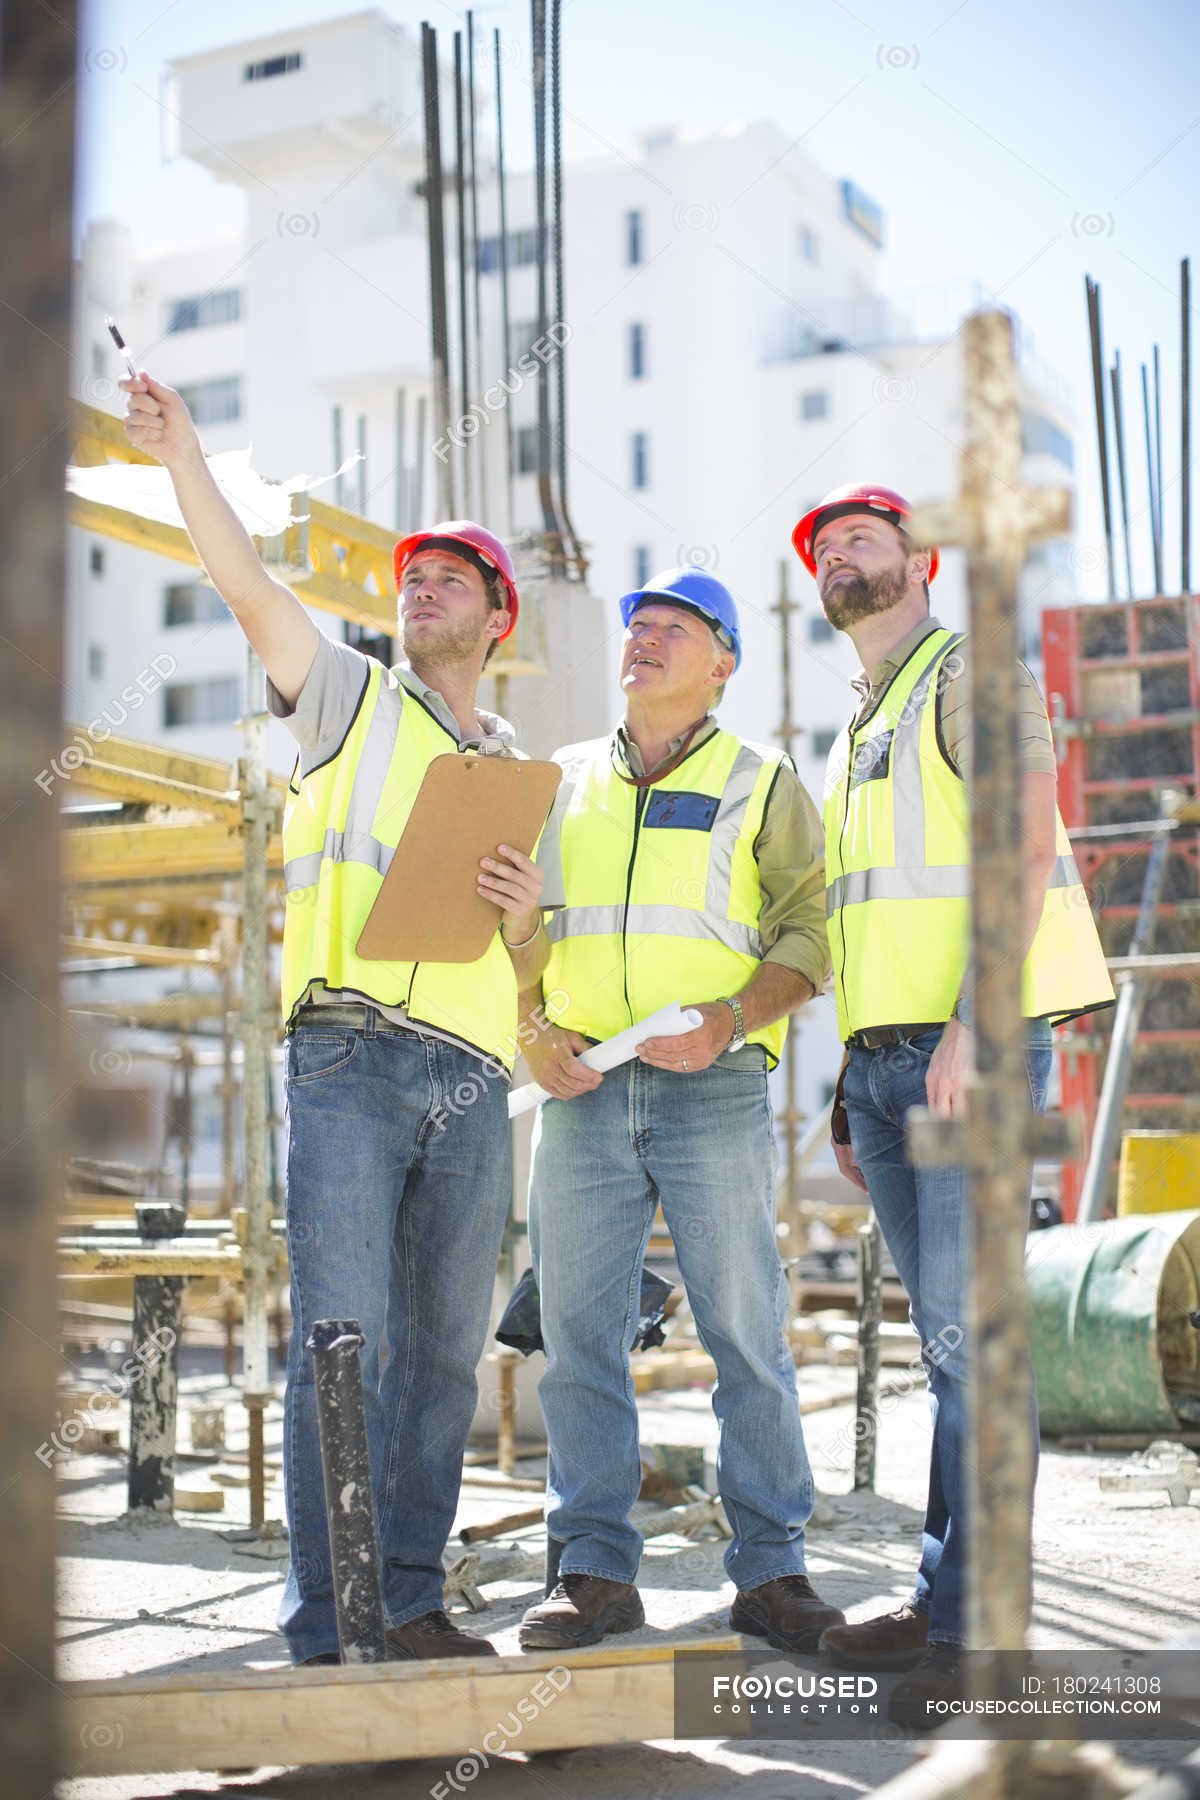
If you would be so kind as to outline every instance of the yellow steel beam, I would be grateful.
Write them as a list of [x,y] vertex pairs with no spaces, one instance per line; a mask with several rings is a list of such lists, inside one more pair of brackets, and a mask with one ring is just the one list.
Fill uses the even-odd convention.
[[[181,824],[143,824],[82,827],[65,832],[66,878],[72,884],[119,883],[162,879],[169,876],[240,875],[242,867],[241,836],[218,821]],[[282,869],[282,845],[277,832],[268,841],[268,870]]]
[[64,956],[73,959],[125,958],[139,964],[161,966],[176,966],[189,965],[211,967],[220,965],[219,953],[209,949],[184,948],[161,944],[132,942],[118,939],[64,937],[60,940]]
[[[293,521],[281,538],[254,540],[269,569],[306,604],[386,635],[395,635],[397,622],[392,556],[395,534],[388,528],[304,493],[292,498]],[[185,530],[70,495],[69,518],[81,528],[193,566],[200,562]],[[121,419],[77,401],[72,405],[72,463],[88,467],[111,461],[152,464],[157,460],[133,449],[126,438]],[[513,676],[546,673],[538,658],[520,655],[521,625],[488,668],[491,675]],[[531,612],[524,639],[533,645]]]
[[142,1026],[148,1029],[176,1026],[189,1027],[204,1019],[222,1017],[224,1010],[221,996],[216,993],[183,993],[152,1001],[89,1001],[85,1004],[69,1005],[67,1011],[73,1015],[88,1016],[102,1016],[116,1024]]
[[[235,772],[228,763],[164,748],[149,742],[107,736],[95,738],[99,754],[86,760],[74,776],[75,783],[91,792],[109,794],[125,799],[202,810],[233,824],[241,823],[240,797],[232,784]],[[283,776],[271,775],[269,782],[281,805],[288,786]],[[86,726],[67,726],[66,731],[77,739],[87,741],[89,735]]]

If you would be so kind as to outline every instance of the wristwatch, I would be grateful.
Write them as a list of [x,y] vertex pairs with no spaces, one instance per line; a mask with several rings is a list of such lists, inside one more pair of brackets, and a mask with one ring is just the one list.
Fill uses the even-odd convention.
[[740,1000],[735,997],[723,997],[722,1002],[731,1008],[734,1019],[734,1029],[733,1036],[725,1047],[725,1051],[737,1051],[745,1047],[747,1039],[743,1011]]

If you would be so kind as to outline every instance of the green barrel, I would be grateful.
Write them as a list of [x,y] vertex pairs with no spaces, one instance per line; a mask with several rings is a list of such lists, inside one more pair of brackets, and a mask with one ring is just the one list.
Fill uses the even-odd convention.
[[1182,1412],[1190,1422],[1200,1416],[1200,1334],[1188,1316],[1200,1307],[1200,1210],[1126,1216],[1096,1224],[1056,1226],[1030,1235],[1027,1264],[1034,1360],[1042,1431],[1050,1435],[1095,1431],[1171,1432],[1180,1428]]

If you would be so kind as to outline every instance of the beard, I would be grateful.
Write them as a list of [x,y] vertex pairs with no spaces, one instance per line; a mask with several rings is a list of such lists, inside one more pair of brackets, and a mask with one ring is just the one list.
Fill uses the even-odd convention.
[[436,635],[410,630],[405,625],[401,632],[401,644],[405,658],[418,673],[422,665],[437,668],[469,662],[478,650],[482,635],[482,620],[473,621],[465,619],[456,624],[443,620],[441,629]]
[[904,600],[908,592],[908,582],[905,567],[882,572],[874,576],[855,574],[851,579],[837,582],[820,595],[825,616],[836,629],[843,629],[869,616],[887,612]]

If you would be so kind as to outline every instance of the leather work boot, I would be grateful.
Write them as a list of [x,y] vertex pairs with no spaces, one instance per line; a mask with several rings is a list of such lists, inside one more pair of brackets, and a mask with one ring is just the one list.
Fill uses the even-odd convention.
[[821,1635],[827,1628],[844,1624],[844,1614],[838,1609],[822,1601],[805,1575],[787,1575],[738,1593],[731,1610],[729,1623],[732,1630],[764,1638],[775,1648],[802,1653],[815,1653]]
[[438,1609],[419,1616],[398,1627],[389,1627],[386,1636],[389,1660],[404,1660],[497,1655],[495,1648],[488,1640],[460,1631],[451,1621],[443,1610]]
[[300,1667],[327,1666],[340,1665],[341,1659],[339,1652],[318,1653],[303,1660],[295,1666]]
[[632,1631],[644,1623],[644,1609],[636,1586],[586,1574],[566,1573],[546,1598],[526,1612],[519,1630],[519,1644],[522,1649],[570,1649],[599,1642],[606,1634]]
[[836,1666],[857,1671],[890,1671],[911,1669],[917,1664],[925,1648],[929,1629],[929,1616],[907,1602],[895,1612],[858,1622],[834,1626],[824,1632],[819,1643],[820,1653]]
[[947,1723],[947,1712],[938,1709],[939,1703],[960,1701],[965,1697],[966,1685],[962,1646],[954,1643],[936,1642],[927,1646],[913,1669],[893,1689],[888,1702],[889,1723],[913,1730],[932,1730]]

